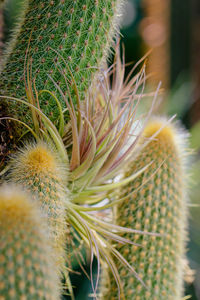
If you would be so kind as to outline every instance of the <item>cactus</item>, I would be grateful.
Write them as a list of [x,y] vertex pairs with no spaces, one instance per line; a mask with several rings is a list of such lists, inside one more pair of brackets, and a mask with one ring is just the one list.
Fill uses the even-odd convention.
[[[95,71],[104,63],[106,58],[118,24],[120,0],[97,0],[93,1],[85,0],[70,1],[62,0],[45,1],[37,0],[25,0],[23,3],[24,8],[19,16],[19,25],[15,29],[10,42],[5,47],[1,64],[1,84],[0,88],[1,94],[18,97],[24,97],[25,93],[24,71],[26,70],[26,66],[24,67],[26,55],[26,50],[28,50],[28,57],[31,58],[32,68],[31,75],[35,80],[35,84],[38,91],[48,89],[52,91],[57,90],[57,88],[48,76],[49,74],[53,79],[62,89],[63,93],[67,93],[68,89],[67,85],[72,83],[72,73],[76,83],[80,97],[84,99],[87,90],[94,76]],[[41,101],[40,105],[42,109],[54,122],[58,116],[58,110],[54,98],[47,97]],[[23,113],[22,105],[19,108],[21,114],[16,114],[16,103],[11,113],[20,116],[22,120],[26,119],[27,114]],[[66,104],[63,98],[58,97],[64,109]],[[66,80],[59,69],[66,69]],[[65,65],[60,55],[63,57],[67,64]],[[72,86],[71,94],[74,88]]]
[[13,299],[20,300],[25,299],[36,300],[59,299],[60,285],[57,275],[55,271],[54,258],[48,239],[48,231],[43,220],[44,218],[34,203],[30,201],[29,197],[15,186],[8,185],[0,188],[0,300]]
[[[183,292],[183,260],[185,252],[186,230],[186,194],[184,178],[184,159],[186,148],[185,149],[183,134],[173,125],[166,125],[164,120],[160,119],[153,119],[146,127],[144,131],[144,138],[148,139],[148,143],[126,173],[126,176],[150,162],[152,162],[151,166],[140,176],[121,190],[120,196],[127,196],[125,200],[117,206],[116,221],[118,225],[135,228],[141,230],[160,233],[161,237],[141,235],[125,235],[125,237],[130,239],[135,242],[139,243],[142,247],[122,245],[117,247],[118,251],[122,254],[133,267],[146,286],[146,288],[123,267],[119,265],[119,275],[123,278],[124,290],[124,299],[129,300],[151,299],[174,300],[180,300]],[[103,294],[113,300],[117,298],[117,289],[112,278],[110,284],[101,288],[106,288]]]
[[[104,63],[118,24],[121,0],[76,0],[72,1],[62,0],[20,0],[21,10],[16,19],[17,23],[11,30],[3,45],[0,75],[0,93],[3,100],[1,116],[10,115],[10,120],[3,120],[3,133],[12,127],[13,131],[4,140],[0,148],[3,159],[0,165],[2,177],[1,181],[11,181],[25,189],[47,218],[50,231],[48,239],[55,254],[56,265],[53,270],[54,274],[67,275],[67,288],[73,297],[67,273],[75,256],[73,238],[91,249],[90,279],[95,299],[100,271],[100,261],[110,267],[108,275],[110,283],[106,291],[102,291],[103,299],[171,299],[180,300],[182,285],[182,266],[181,259],[184,255],[185,231],[185,208],[183,172],[181,146],[176,142],[179,134],[173,125],[168,125],[163,129],[164,121],[160,120],[153,121],[145,128],[141,146],[135,147],[141,134],[134,140],[138,123],[135,117],[138,104],[142,96],[138,94],[145,80],[145,67],[136,75],[124,81],[125,68],[118,50],[112,67],[106,69]],[[5,157],[12,149],[12,140],[18,144],[22,139],[27,146],[15,153],[10,163]],[[94,254],[97,258],[98,268],[96,284],[93,283],[92,264]],[[28,129],[29,135],[25,131],[19,136],[18,125],[15,133],[12,121],[17,121]],[[18,2],[14,0],[5,0],[3,6],[9,16],[13,13],[8,4]],[[117,224],[108,221],[114,209],[117,204]],[[105,209],[106,220],[102,220],[102,215],[94,212]],[[131,166],[123,178],[119,176],[131,162]],[[36,142],[27,145],[31,132]],[[111,201],[120,187],[119,199]],[[13,290],[14,296],[18,291],[17,285]],[[31,299],[31,290],[26,297]],[[137,243],[142,244],[143,248],[138,248]],[[66,260],[69,264],[66,271],[65,264]],[[101,204],[106,198],[107,204]]]
[[65,229],[66,224],[65,219],[65,212],[67,197],[66,187],[68,171],[67,168],[62,166],[60,161],[53,150],[48,145],[43,142],[39,142],[32,145],[28,145],[23,149],[15,154],[15,155],[12,159],[12,168],[10,176],[10,180],[20,185],[31,193],[33,198],[37,203],[38,199],[41,208],[45,214],[47,214],[49,223],[52,233],[53,244],[57,258],[57,262],[63,272],[64,262]]

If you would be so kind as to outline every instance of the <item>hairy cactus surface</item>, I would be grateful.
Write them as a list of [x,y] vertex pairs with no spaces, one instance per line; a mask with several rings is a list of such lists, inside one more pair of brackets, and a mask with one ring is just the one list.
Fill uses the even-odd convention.
[[[187,220],[185,190],[185,168],[183,160],[185,153],[185,141],[177,127],[168,123],[163,119],[154,119],[145,127],[143,136],[140,121],[144,115],[137,118],[137,108],[141,99],[150,93],[141,95],[145,87],[145,56],[137,63],[125,79],[125,60],[121,60],[120,43],[113,43],[118,27],[123,0],[0,0],[0,13],[5,17],[0,32],[0,55],[0,131],[0,183],[7,181],[17,185],[23,192],[10,186],[0,188],[0,245],[0,300],[7,299],[57,299],[62,291],[57,283],[65,277],[64,287],[73,300],[75,299],[69,273],[74,270],[74,259],[85,274],[84,259],[81,249],[90,250],[90,277],[93,298],[98,299],[98,286],[102,265],[106,274],[99,295],[101,299],[144,300],[181,300],[183,286],[182,277],[186,235],[185,224]],[[106,62],[111,44],[116,52],[113,65],[107,67]],[[93,274],[93,259],[95,255],[97,260],[97,276]],[[41,215],[47,220],[48,230],[43,230],[43,221]],[[17,152],[16,150],[20,143],[26,145]],[[144,62],[141,70],[136,74],[137,67]],[[152,108],[145,117],[149,118]],[[31,135],[35,142],[30,143]],[[152,106],[158,93],[157,89]],[[13,157],[8,159],[14,151]]]
[[39,205],[48,217],[49,224],[52,232],[53,243],[56,253],[58,265],[62,268],[64,265],[63,258],[64,260],[65,228],[65,212],[67,197],[66,187],[68,171],[61,164],[58,158],[54,152],[48,145],[43,142],[39,142],[39,143],[25,147],[25,148],[16,154],[12,161],[12,169],[10,177],[12,181],[19,184],[27,190],[31,192],[32,196],[35,201],[39,201]]
[[[11,40],[12,46],[8,44],[4,51],[4,56],[1,66],[1,83],[0,88],[1,94],[18,97],[25,97],[25,91],[24,72],[29,72],[27,65],[29,60],[31,71],[37,90],[48,89],[52,91],[57,89],[55,85],[48,76],[49,74],[53,79],[61,88],[64,93],[68,93],[68,85],[72,85],[72,73],[78,89],[78,92],[82,99],[85,97],[85,92],[91,83],[94,73],[105,60],[118,23],[120,0],[94,0],[96,1],[84,0],[71,1],[65,0],[42,1],[40,0],[26,0],[23,3],[25,13],[20,15],[21,19],[19,21],[23,25],[16,29]],[[58,110],[54,99],[50,97],[46,97],[40,104],[43,111],[55,121],[58,115]],[[63,107],[67,107],[64,100],[61,96],[59,99]],[[27,50],[27,64],[25,62]],[[65,68],[65,77],[62,73]],[[71,87],[71,93],[75,87]],[[66,66],[63,61],[62,57],[66,62]],[[20,113],[23,115],[23,108]]]
[[[121,245],[117,247],[118,251],[123,255],[135,270],[143,281],[145,285],[143,285],[126,269],[122,266],[118,266],[120,277],[123,278],[124,296],[122,299],[131,300],[155,299],[172,300],[180,300],[183,292],[183,260],[185,251],[184,249],[186,237],[185,226],[186,228],[186,203],[184,175],[184,165],[183,163],[185,151],[184,138],[177,128],[173,125],[165,125],[165,121],[159,119],[155,119],[146,126],[144,133],[144,138],[148,140],[148,144],[142,151],[136,160],[130,167],[124,176],[128,176],[133,172],[152,162],[149,168],[136,179],[121,190],[121,197],[127,196],[126,200],[120,203],[117,208],[116,221],[118,225],[145,231],[150,232],[160,233],[161,237],[142,235],[137,235],[127,234],[123,236],[137,243],[141,244],[141,247],[134,246]],[[113,278],[111,280],[110,285],[106,284],[107,289],[103,296],[112,300],[117,299],[117,288]]]
[[57,275],[55,271],[54,258],[48,240],[48,231],[44,224],[43,218],[36,206],[29,200],[27,195],[16,188],[16,186],[5,186],[0,188],[0,300],[14,299],[19,300],[27,299],[34,300],[34,299],[45,300],[50,299],[54,300],[59,299],[59,283]]

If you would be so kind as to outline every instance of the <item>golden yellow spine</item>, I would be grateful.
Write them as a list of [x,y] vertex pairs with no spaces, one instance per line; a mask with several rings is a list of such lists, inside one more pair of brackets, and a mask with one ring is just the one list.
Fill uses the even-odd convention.
[[60,289],[59,281],[56,270],[55,258],[48,240],[48,231],[44,222],[44,218],[34,203],[28,198],[30,197],[15,186],[7,186],[0,187],[0,300],[14,299],[18,300],[33,299],[44,300],[42,299],[54,300],[59,299]]
[[[166,121],[162,119],[153,119],[145,128],[143,137],[145,141],[149,141],[140,154],[130,167],[125,176],[129,176],[136,171],[151,163],[150,167],[132,182],[122,189],[120,194],[121,198],[127,196],[126,200],[120,203],[117,208],[116,221],[118,225],[149,232],[160,233],[161,237],[138,234],[131,234],[129,233],[123,236],[134,242],[141,244],[142,247],[131,245],[117,245],[117,249],[126,259],[136,271],[146,285],[146,287],[141,284],[135,276],[122,265],[118,266],[120,276],[124,284],[124,295],[126,300],[146,300],[150,299],[159,300],[180,300],[183,292],[183,261],[185,252],[186,230],[187,220],[186,215],[186,174],[184,166],[184,160],[186,149],[184,134],[174,124],[166,125]],[[112,300],[117,299],[117,288],[113,278],[105,296]]]
[[50,226],[52,243],[57,255],[57,262],[62,271],[65,265],[64,260],[65,237],[66,227],[66,201],[68,201],[68,194],[66,189],[68,173],[67,167],[64,167],[57,156],[55,150],[51,149],[50,146],[40,141],[39,143],[27,146],[17,153],[12,160],[12,169],[10,177],[12,181],[18,183],[31,193],[34,200],[39,203],[41,209],[48,217],[48,222]]

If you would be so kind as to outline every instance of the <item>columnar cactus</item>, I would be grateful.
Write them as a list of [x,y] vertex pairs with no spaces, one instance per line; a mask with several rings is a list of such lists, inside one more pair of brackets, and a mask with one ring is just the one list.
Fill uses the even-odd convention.
[[40,212],[25,193],[13,186],[8,186],[0,187],[0,300],[12,299],[21,300],[25,299],[36,300],[59,299],[60,287],[57,274],[55,271],[56,267],[54,263],[55,258],[50,247],[48,238],[49,234],[43,219],[44,219]]
[[[118,266],[120,277],[123,278],[124,294],[124,299],[129,300],[157,299],[168,300],[180,300],[183,292],[183,262],[185,251],[184,247],[186,239],[186,188],[184,178],[184,156],[186,151],[183,134],[173,124],[165,125],[165,121],[158,119],[153,119],[146,127],[144,131],[144,139],[149,139],[149,143],[142,151],[136,160],[130,167],[124,176],[128,176],[133,172],[152,162],[151,166],[142,174],[136,179],[125,187],[120,192],[120,197],[126,197],[126,199],[117,206],[116,221],[118,225],[145,231],[160,233],[161,237],[142,235],[137,235],[128,234],[124,236],[136,243],[140,243],[142,247],[122,245],[117,247],[118,251],[123,255],[136,271],[145,284],[144,286],[127,270],[122,266]],[[104,298],[117,299],[117,288],[113,278],[112,278],[109,287],[107,283],[106,297],[104,291]]]
[[[185,189],[182,158],[184,146],[176,128],[159,119],[151,121],[145,129],[141,145],[137,148],[137,141],[129,137],[135,135],[138,122],[135,118],[135,113],[141,97],[138,92],[145,79],[145,68],[132,78],[124,81],[125,67],[121,60],[118,48],[113,66],[98,73],[105,61],[119,21],[121,0],[18,0],[22,8],[17,18],[17,25],[11,32],[3,46],[0,72],[0,95],[4,100],[0,117],[5,117],[6,132],[13,124],[7,117],[24,125],[33,135],[36,141],[31,144],[26,141],[31,137],[24,131],[21,135],[21,129],[5,138],[0,148],[4,159],[0,163],[2,178],[19,185],[28,193],[34,204],[29,204],[21,193],[11,191],[11,196],[7,196],[7,189],[0,194],[0,221],[3,225],[0,229],[2,244],[0,255],[0,275],[5,277],[0,284],[0,290],[5,299],[11,296],[16,299],[57,299],[59,291],[57,287],[52,292],[51,279],[57,281],[57,274],[66,273],[65,262],[71,259],[69,253],[65,253],[65,244],[72,248],[69,242],[75,232],[78,241],[83,242],[91,249],[91,283],[94,297],[96,297],[100,266],[100,262],[106,262],[115,278],[109,275],[110,283],[101,294],[104,298],[130,300],[149,299],[180,300],[182,289],[182,257],[184,256],[186,205],[184,194]],[[43,239],[37,227],[40,219],[35,218],[35,203],[41,208],[39,213],[47,217],[50,234]],[[109,214],[117,202],[116,224],[113,224],[90,212],[97,210],[108,209]],[[27,146],[15,154],[8,166],[6,157],[11,148],[11,140],[24,142]],[[51,257],[45,247],[49,242],[55,254],[55,265],[50,272],[48,262],[42,255]],[[94,253],[97,257],[98,265],[98,274],[96,284],[93,283],[92,264]],[[38,271],[44,275],[45,271],[38,268],[38,263],[48,271],[43,285],[38,277]],[[9,4],[14,0],[4,0],[3,6],[9,16]],[[30,273],[26,262],[33,259],[33,266]],[[7,256],[17,263],[17,269],[10,261],[5,265]],[[67,276],[67,287],[73,298],[73,293]],[[129,169],[121,180],[124,169],[130,163]],[[30,285],[32,277],[40,287]],[[112,201],[120,187],[119,199]],[[141,279],[134,278],[134,268]],[[11,275],[10,270],[16,273],[16,281]],[[9,238],[8,228],[11,228],[12,239]],[[40,249],[41,256],[36,254],[35,248]],[[151,232],[158,233],[162,236],[151,236]],[[104,199],[109,202],[101,207]],[[28,281],[24,286],[25,273]],[[50,284],[45,283],[50,277]],[[31,221],[26,225],[27,218]],[[119,174],[120,180],[115,180]],[[9,251],[10,244],[13,250]]]
[[32,197],[36,202],[39,201],[39,204],[42,210],[48,217],[49,224],[51,229],[53,244],[56,254],[58,264],[63,271],[64,264],[64,252],[65,238],[66,222],[65,224],[66,215],[65,211],[67,198],[66,185],[67,183],[68,171],[66,167],[62,166],[60,161],[53,150],[48,145],[43,142],[38,143],[33,145],[29,145],[15,155],[12,161],[12,168],[10,176],[11,181],[21,185],[22,187],[31,192]]
[[[1,64],[1,83],[0,88],[1,94],[12,96],[25,97],[25,91],[24,72],[26,73],[29,58],[32,65],[31,70],[31,75],[35,80],[37,90],[48,89],[52,91],[56,90],[56,87],[48,76],[49,74],[61,88],[64,93],[68,92],[67,84],[72,84],[72,73],[76,83],[79,94],[83,100],[95,72],[105,61],[108,54],[108,50],[115,35],[119,17],[119,7],[122,1],[116,0],[79,0],[75,1],[59,0],[48,1],[34,0],[25,0],[23,4],[25,13],[21,15],[21,19],[22,27],[17,29],[13,38],[10,46],[9,42],[4,50],[4,57]],[[44,112],[55,121],[58,116],[58,112],[56,104],[53,98],[49,97],[40,103],[40,105]],[[59,99],[63,107],[67,107],[64,100],[61,96]],[[60,72],[61,69],[65,69],[66,80]],[[25,65],[26,52],[27,50],[27,65]],[[66,62],[66,66],[63,62],[61,55]],[[72,85],[71,92],[75,89]]]

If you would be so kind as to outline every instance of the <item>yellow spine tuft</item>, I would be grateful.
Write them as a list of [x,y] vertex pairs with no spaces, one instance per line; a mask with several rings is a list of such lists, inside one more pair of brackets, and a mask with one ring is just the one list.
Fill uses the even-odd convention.
[[157,119],[155,120],[151,120],[144,130],[144,136],[149,137],[151,137],[158,132],[159,132],[156,136],[156,138],[160,140],[165,139],[169,142],[167,143],[173,143],[173,140],[177,138],[175,136],[176,134],[173,125],[169,124],[166,126],[164,126],[164,124],[162,120],[161,119]]
[[59,299],[60,289],[59,279],[56,270],[55,257],[49,244],[48,238],[49,234],[43,217],[37,207],[29,198],[30,197],[15,186],[4,186],[0,188],[0,291],[1,299],[49,299],[54,300]]
[[[186,202],[186,178],[185,161],[186,152],[185,133],[172,124],[167,124],[166,120],[162,119],[154,119],[148,123],[144,131],[142,141],[147,143],[138,156],[132,163],[129,168],[125,173],[125,177],[129,176],[151,162],[151,165],[139,176],[134,181],[123,187],[120,193],[120,198],[126,197],[126,199],[119,204],[116,210],[116,221],[117,225],[149,232],[160,233],[162,237],[126,233],[124,237],[143,246],[139,247],[134,245],[117,245],[116,248],[136,271],[147,287],[143,286],[137,279],[131,280],[135,276],[123,266],[116,262],[120,276],[123,280],[124,288],[124,295],[126,300],[139,299],[145,299],[180,300],[183,289],[183,259],[185,254],[186,228],[187,221]],[[102,299],[108,296],[115,299],[118,297],[116,285],[111,275],[110,286]]]
[[68,201],[68,193],[66,188],[68,175],[68,171],[67,166],[63,168],[63,165],[56,153],[57,152],[44,142],[39,142],[39,143],[27,146],[18,152],[12,159],[12,168],[10,176],[11,180],[23,186],[24,189],[29,191],[34,200],[39,202],[41,209],[48,217],[48,221],[50,226],[53,246],[57,252],[57,261],[60,268],[63,271],[65,267],[64,258],[66,223],[66,201]]
[[30,148],[25,157],[24,158],[24,165],[27,166],[28,169],[33,171],[36,172],[44,172],[48,173],[49,172],[54,172],[52,171],[56,170],[56,162],[54,156],[50,153],[45,144],[41,144],[34,148]]

